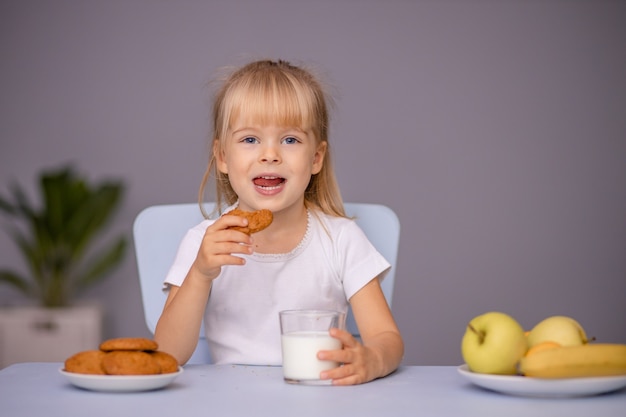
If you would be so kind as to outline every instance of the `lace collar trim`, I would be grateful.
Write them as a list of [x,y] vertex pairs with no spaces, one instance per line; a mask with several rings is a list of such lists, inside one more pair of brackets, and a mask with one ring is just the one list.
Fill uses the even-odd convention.
[[269,262],[284,261],[292,258],[296,256],[307,246],[311,239],[312,231],[311,213],[309,209],[307,209],[307,227],[305,233],[303,237],[296,247],[289,252],[283,253],[253,253],[250,257],[253,259],[264,262]]

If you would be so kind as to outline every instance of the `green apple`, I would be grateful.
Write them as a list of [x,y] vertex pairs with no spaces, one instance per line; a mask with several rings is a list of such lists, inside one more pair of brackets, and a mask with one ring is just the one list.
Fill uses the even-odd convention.
[[521,325],[513,318],[505,313],[497,312],[487,312],[472,319],[469,323],[462,339],[461,348],[463,358],[471,371],[479,373],[508,375],[517,373],[517,364],[526,352],[528,347],[525,333]]
[[564,316],[552,316],[543,320],[533,327],[527,335],[529,348],[543,342],[548,341],[556,342],[562,346],[576,346],[585,344],[589,341],[583,328],[577,321],[570,317]]

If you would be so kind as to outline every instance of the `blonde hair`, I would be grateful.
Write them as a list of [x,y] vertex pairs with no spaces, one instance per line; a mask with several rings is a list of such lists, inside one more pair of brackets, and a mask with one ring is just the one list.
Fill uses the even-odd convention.
[[328,141],[329,120],[328,105],[330,99],[320,84],[310,72],[285,61],[260,60],[250,63],[232,72],[222,83],[215,96],[212,115],[213,127],[213,140],[210,159],[199,190],[199,201],[201,209],[207,184],[212,175],[216,181],[216,208],[219,214],[225,206],[234,204],[239,199],[231,186],[227,175],[220,172],[216,167],[215,152],[219,151],[221,141],[226,137],[234,122],[243,117],[250,117],[261,124],[275,123],[280,126],[290,126],[297,127],[312,134],[318,143],[326,142],[326,151],[322,168],[318,174],[313,175],[305,191],[305,204],[309,207],[316,207],[327,214],[345,217],[344,207],[332,164],[330,148]]

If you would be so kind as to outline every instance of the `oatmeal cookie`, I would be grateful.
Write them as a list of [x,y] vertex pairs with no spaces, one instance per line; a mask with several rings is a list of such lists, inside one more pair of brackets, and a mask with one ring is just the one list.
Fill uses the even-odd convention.
[[139,351],[111,351],[106,353],[102,361],[102,366],[105,373],[109,375],[151,375],[161,373],[161,369],[159,364],[151,353]]
[[149,353],[157,362],[160,365],[161,373],[173,373],[178,371],[178,363],[176,359],[171,355],[165,352],[161,351],[156,351]]
[[99,345],[100,350],[107,352],[112,351],[148,351],[157,350],[158,345],[155,341],[145,338],[113,338],[115,339],[110,339],[103,342]]
[[248,218],[248,227],[231,227],[232,229],[240,231],[245,233],[249,235],[255,233],[259,232],[267,227],[272,223],[273,219],[273,215],[271,211],[266,209],[263,209],[251,212],[241,210],[237,208],[227,213],[229,215],[233,215]]
[[64,364],[64,370],[68,372],[87,374],[105,375],[105,372],[102,366],[102,361],[106,353],[99,350],[89,350],[76,353],[67,359]]

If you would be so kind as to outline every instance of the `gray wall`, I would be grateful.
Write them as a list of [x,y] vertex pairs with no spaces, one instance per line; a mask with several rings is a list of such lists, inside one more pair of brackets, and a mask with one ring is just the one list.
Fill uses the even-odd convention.
[[[490,309],[508,312],[528,328],[547,315],[564,314],[575,317],[601,341],[626,343],[626,1],[280,1],[37,1],[5,0],[0,3],[0,185],[3,192],[12,177],[31,187],[38,171],[72,160],[94,180],[113,175],[126,179],[129,191],[112,231],[130,232],[133,219],[142,208],[156,203],[193,202],[206,161],[209,104],[207,82],[220,66],[242,63],[251,58],[279,57],[316,66],[335,87],[337,103],[332,130],[336,167],[345,201],[386,203],[401,218],[402,232],[394,310],[407,344],[405,364],[460,364],[460,342],[467,320]],[[107,306],[106,337],[146,335],[133,252],[114,276],[84,296]],[[0,235],[0,265],[21,266],[14,248],[4,232]],[[14,292],[0,286],[0,304],[9,305],[20,301]]]

